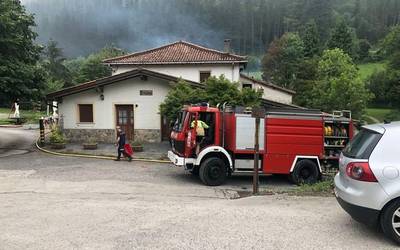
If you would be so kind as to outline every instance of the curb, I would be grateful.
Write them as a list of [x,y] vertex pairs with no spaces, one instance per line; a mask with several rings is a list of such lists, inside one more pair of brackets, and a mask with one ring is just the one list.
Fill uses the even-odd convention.
[[[39,137],[36,141],[35,146],[36,144],[36,148],[45,153],[60,156],[72,157],[85,158],[97,159],[108,160],[113,160],[117,159],[115,157],[105,156],[88,155],[71,153],[61,153],[48,150],[43,148],[39,146],[38,142],[40,138]],[[162,163],[170,163],[170,161],[162,160],[158,160],[139,158],[133,158],[132,161],[143,162]]]
[[19,128],[23,127],[23,125],[0,125],[0,128]]

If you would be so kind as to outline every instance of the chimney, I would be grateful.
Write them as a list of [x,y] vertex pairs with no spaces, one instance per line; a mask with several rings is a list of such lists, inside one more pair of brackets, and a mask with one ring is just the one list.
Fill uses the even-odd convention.
[[231,39],[225,39],[224,42],[224,52],[227,53],[231,53]]

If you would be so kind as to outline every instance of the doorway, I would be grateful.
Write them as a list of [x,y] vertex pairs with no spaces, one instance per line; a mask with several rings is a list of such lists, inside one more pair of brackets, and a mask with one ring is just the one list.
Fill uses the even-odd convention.
[[116,125],[120,127],[125,132],[126,136],[126,137],[129,141],[133,141],[134,139],[134,114],[133,105],[116,105]]
[[161,140],[164,141],[169,141],[170,138],[171,128],[169,119],[165,116],[163,116],[165,115],[161,116]]

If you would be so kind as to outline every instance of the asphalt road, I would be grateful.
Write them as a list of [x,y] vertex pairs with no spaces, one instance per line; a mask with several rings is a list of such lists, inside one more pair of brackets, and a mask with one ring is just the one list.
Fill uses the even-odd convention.
[[[134,162],[120,162],[63,157],[57,157],[37,152],[31,147],[35,133],[28,130],[0,129],[0,146],[6,149],[0,159],[0,249],[399,249],[379,232],[353,221],[337,204],[333,197],[295,197],[284,195],[265,196],[230,199],[236,195],[235,190],[249,190],[251,185],[251,177],[234,177],[224,186],[215,188],[203,186],[198,179],[178,168],[165,164],[154,164]],[[287,185],[285,179],[265,176],[262,180],[264,185],[283,186]],[[27,151],[21,154],[15,154],[15,149]]]

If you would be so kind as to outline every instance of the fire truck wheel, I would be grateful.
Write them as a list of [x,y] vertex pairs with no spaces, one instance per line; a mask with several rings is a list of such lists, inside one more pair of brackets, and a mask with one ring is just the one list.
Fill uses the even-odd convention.
[[310,160],[305,159],[297,162],[294,169],[290,176],[290,178],[294,183],[298,185],[301,184],[312,184],[317,182],[319,178],[320,173],[317,165],[315,162]]
[[216,186],[220,185],[224,183],[227,177],[227,168],[224,161],[221,159],[216,157],[212,157],[207,159],[201,163],[199,174],[201,181],[205,184],[209,186]]
[[190,173],[195,176],[199,176],[199,167],[198,166],[194,166],[192,170],[191,169]]

